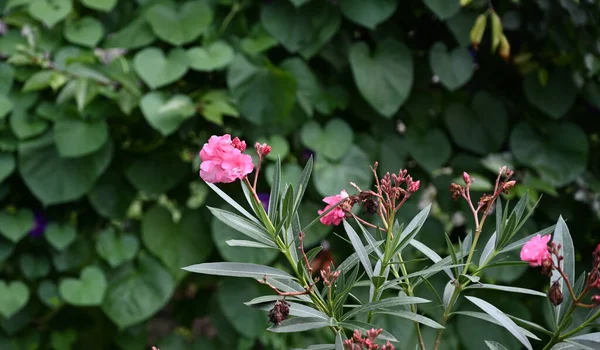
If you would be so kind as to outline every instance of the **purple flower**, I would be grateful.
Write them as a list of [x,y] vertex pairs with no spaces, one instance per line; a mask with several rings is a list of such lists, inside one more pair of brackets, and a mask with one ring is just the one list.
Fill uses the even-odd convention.
[[265,210],[266,211],[268,212],[269,203],[270,195],[267,193],[258,193],[257,195],[263,206]]
[[33,237],[39,237],[43,235],[45,231],[48,222],[41,211],[35,211],[34,214],[34,227],[29,231],[29,235]]

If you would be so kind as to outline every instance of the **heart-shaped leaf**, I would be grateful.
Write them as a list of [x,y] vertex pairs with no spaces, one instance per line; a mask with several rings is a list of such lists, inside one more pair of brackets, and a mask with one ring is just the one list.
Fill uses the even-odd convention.
[[23,239],[34,226],[34,216],[30,209],[22,209],[15,213],[9,213],[5,211],[0,211],[0,233],[5,237],[14,243],[16,243]]
[[218,70],[226,67],[233,61],[235,53],[233,49],[228,44],[223,41],[217,41],[206,47],[193,47],[187,50],[187,54],[190,68],[200,71],[209,71]]
[[302,143],[308,148],[316,152],[318,156],[322,155],[331,160],[336,161],[342,158],[346,153],[353,143],[354,134],[352,128],[342,119],[336,118],[330,120],[323,129],[316,121],[309,122],[302,127],[300,135]]
[[59,307],[64,303],[60,296],[58,292],[58,288],[54,282],[50,280],[45,280],[40,283],[37,292],[38,296],[42,302],[50,308],[55,309]]
[[173,45],[178,46],[188,43],[198,38],[208,27],[212,23],[213,17],[213,10],[203,1],[194,0],[186,2],[178,8],[176,4],[171,2],[165,3],[160,3],[152,6],[146,11],[145,16],[155,34],[161,39]]
[[23,282],[19,281],[7,282],[0,280],[0,313],[3,317],[8,318],[15,314],[27,304],[30,296],[30,292],[27,286]]
[[536,74],[530,74],[526,76],[523,87],[525,95],[531,104],[547,115],[554,119],[558,119],[564,116],[574,104],[577,94],[577,90],[571,77],[568,71],[564,70],[556,70],[550,74],[546,84],[542,85]]
[[26,185],[39,200],[46,205],[67,202],[81,197],[87,193],[108,166],[112,157],[113,147],[111,142],[107,142],[101,149],[96,152],[80,158],[61,158],[55,146],[53,134],[49,132],[43,136],[33,140],[21,143],[19,147],[19,171]]
[[440,81],[448,90],[453,91],[459,88],[468,82],[472,76],[474,71],[474,65],[470,54],[467,49],[461,47],[457,47],[449,53],[446,45],[440,42],[438,42],[433,45],[430,52],[429,59],[430,65],[434,73],[439,77]]
[[318,80],[305,61],[299,58],[288,58],[279,65],[282,69],[292,75],[296,80],[298,85],[297,94],[297,102],[303,110],[309,117],[313,117],[313,109],[321,97],[322,91]]
[[138,17],[131,22],[131,23],[109,37],[105,41],[104,46],[108,48],[114,48],[135,49],[144,47],[150,45],[156,38],[150,26],[143,17]]
[[156,89],[174,82],[184,76],[188,69],[187,55],[183,49],[172,49],[166,57],[160,48],[153,47],[148,47],[136,54],[133,62],[135,70],[144,82],[153,89]]
[[449,106],[445,113],[445,121],[451,136],[456,144],[465,149],[483,155],[499,151],[505,140],[508,130],[508,114],[502,102],[485,92],[480,92],[475,95],[471,105],[472,109],[468,108],[462,104],[456,103]]
[[140,107],[146,119],[151,126],[165,136],[169,135],[176,131],[183,122],[194,115],[196,109],[194,104],[188,96],[180,94],[169,97],[165,94],[160,92],[150,92],[143,97],[140,101]]
[[450,159],[452,149],[451,144],[447,137],[441,129],[430,129],[423,133],[416,129],[412,128],[407,131],[406,135],[407,147],[412,157],[426,170],[431,172],[439,168]]
[[10,256],[14,250],[15,246],[16,245],[12,243],[5,239],[1,237],[0,238],[0,268],[1,270],[3,264]]
[[74,22],[70,23],[65,27],[64,36],[69,42],[80,45],[90,47],[96,47],[104,35],[104,29],[102,23],[96,19],[91,17],[84,17]]
[[170,212],[166,209],[160,206],[156,206],[145,213],[142,223],[142,239],[144,243],[153,254],[160,258],[171,271],[178,281],[187,273],[181,267],[202,262],[207,258],[212,250],[211,240],[208,238],[209,232],[201,229],[207,226],[204,222],[202,215],[198,212],[189,210],[184,212],[179,222],[174,223]]
[[456,14],[460,11],[461,7],[461,0],[424,0],[425,4],[441,19],[444,20],[448,19]]
[[63,250],[73,243],[75,239],[77,234],[76,229],[73,225],[67,224],[49,223],[46,229],[44,236],[51,245],[58,250]]
[[3,152],[1,153],[0,154],[0,183],[2,182],[12,174],[16,168],[16,162],[15,157],[13,153]]
[[115,169],[109,169],[98,181],[93,188],[88,194],[88,198],[91,204],[98,214],[107,218],[121,220],[125,218],[128,209],[135,198],[137,191],[126,181],[122,172]]
[[382,115],[388,117],[392,117],[404,103],[408,97],[413,84],[413,62],[410,50],[401,42],[389,38],[378,43],[376,50],[371,54],[368,47],[365,43],[356,43],[350,47],[350,62],[356,86],[369,105]]
[[128,268],[122,268],[111,281],[102,308],[103,312],[120,328],[126,328],[141,322],[149,318],[166,304],[172,296],[175,286],[173,279],[167,270],[159,263],[146,254],[142,254],[136,269]]
[[0,95],[8,95],[12,88],[14,80],[15,74],[15,69],[9,64],[4,62],[0,64]]
[[68,271],[81,268],[92,256],[92,241],[83,238],[76,239],[74,243],[64,250],[53,254],[52,258],[55,269],[60,272]]
[[397,0],[383,0],[373,1],[351,0],[341,0],[340,3],[341,10],[344,16],[356,23],[371,29],[375,29],[376,26],[387,19],[396,11],[398,4]]
[[61,157],[69,158],[80,157],[94,153],[101,149],[106,143],[109,138],[108,125],[104,119],[94,120],[83,120],[78,117],[73,117],[69,116],[58,120],[54,123],[53,130],[53,134],[56,147]]
[[535,168],[540,174],[542,179],[551,183],[555,186],[562,186],[576,179],[586,170],[589,150],[589,144],[586,134],[579,126],[569,123],[558,124],[554,123],[545,124],[543,128],[534,128],[523,121],[515,126],[510,135],[510,148],[516,159],[522,163]]
[[[159,195],[169,190],[179,183],[183,178],[190,173],[189,165],[183,162],[176,153],[169,152],[162,152],[158,153],[152,153],[145,157],[137,158],[126,170],[126,177],[136,189],[143,192],[148,195]],[[153,176],[146,176],[149,174],[153,174]]]
[[7,96],[1,95],[0,96],[0,119],[4,119],[13,109],[13,103]]
[[44,256],[34,256],[30,254],[25,254],[20,256],[19,263],[20,268],[24,276],[29,280],[34,280],[38,278],[46,277],[50,273],[51,267],[50,262],[48,258]]
[[261,6],[261,24],[268,33],[276,39],[290,52],[299,52],[304,58],[309,58],[318,53],[323,46],[336,34],[341,24],[341,18],[339,10],[327,1],[312,1],[305,5],[300,7],[296,7],[288,1],[274,1],[269,4]]
[[91,9],[107,12],[110,12],[116,5],[118,1],[119,0],[81,0],[82,4],[87,7]]
[[115,233],[113,229],[108,229],[100,234],[96,244],[96,250],[101,257],[108,262],[111,267],[115,268],[128,261],[133,260],[139,248],[139,242],[135,235],[130,234],[126,234],[118,236]]
[[107,287],[107,280],[102,270],[94,266],[88,266],[81,271],[80,279],[70,278],[63,279],[59,285],[59,295],[68,303],[77,306],[96,306],[102,304]]
[[28,9],[31,16],[41,21],[49,27],[53,27],[57,23],[68,16],[68,15],[72,10],[72,0],[37,0],[30,2]]
[[314,168],[315,184],[317,191],[323,196],[329,196],[339,194],[342,189],[350,189],[350,182],[353,182],[361,188],[369,188],[372,180],[372,174],[369,167],[370,161],[367,155],[356,145],[352,145],[338,162],[333,163],[328,161],[323,157],[317,157]]
[[289,119],[296,99],[297,84],[293,76],[271,65],[257,65],[250,62],[243,55],[238,55],[229,67],[227,75],[227,84],[230,89],[232,96],[236,101],[242,116],[255,124],[280,123]]

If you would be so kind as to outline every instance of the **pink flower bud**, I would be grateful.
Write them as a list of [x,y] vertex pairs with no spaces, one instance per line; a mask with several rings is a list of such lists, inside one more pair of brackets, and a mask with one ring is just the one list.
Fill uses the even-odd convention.
[[235,137],[232,141],[232,145],[236,148],[243,152],[246,150],[246,145],[245,141],[241,141],[238,137]]
[[263,156],[267,156],[271,151],[271,146],[265,145],[263,148]]
[[471,178],[470,176],[467,172],[463,172],[463,179],[466,185],[469,185],[471,182]]
[[592,302],[597,303],[595,304],[600,304],[600,295],[595,295],[593,296],[592,297]]
[[408,190],[409,190],[409,192],[413,193],[419,190],[420,186],[420,180],[419,180],[412,183],[411,184]]
[[261,144],[257,142],[255,144],[255,149],[259,158],[262,159],[266,156],[271,152],[271,147],[266,144],[266,143]]

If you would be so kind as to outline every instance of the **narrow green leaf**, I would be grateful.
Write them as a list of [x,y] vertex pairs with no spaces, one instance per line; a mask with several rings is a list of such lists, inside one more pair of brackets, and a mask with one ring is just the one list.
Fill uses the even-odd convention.
[[[555,264],[562,264],[562,269],[568,279],[572,284],[575,280],[575,252],[571,236],[568,228],[562,216],[560,216],[557,223],[552,240],[557,246],[562,245],[561,253],[564,259],[560,262],[557,262],[555,255],[553,258]],[[560,289],[564,295],[568,294],[566,283],[558,271],[554,270],[552,272],[552,277],[550,280],[550,286],[554,281],[559,280]],[[564,316],[563,311],[567,309],[562,304],[555,307],[557,317],[555,320],[557,324]]]
[[473,303],[480,308],[499,323],[502,326],[506,329],[529,350],[533,349],[531,344],[519,326],[518,326],[507,316],[500,310],[488,302],[478,298],[470,296],[466,296],[464,297]]
[[[338,266],[338,269],[343,271],[345,273],[349,271],[351,269],[359,262],[359,258],[357,253],[356,252],[352,254]],[[375,246],[369,244],[366,248],[365,246],[366,252],[368,254],[369,254],[375,250],[375,247],[381,246],[384,242],[385,241],[378,241]]]
[[393,254],[402,251],[403,248],[407,246],[418,233],[422,227],[429,214],[431,207],[431,203],[418,213],[411,221],[406,227],[403,231],[400,238],[400,242],[398,246],[394,248]]
[[[310,317],[319,318],[327,323],[329,319],[327,315],[320,311],[305,305],[289,301],[288,300],[289,308],[289,315],[306,318]],[[265,311],[270,311],[273,307],[276,301],[269,301],[271,302],[257,303],[251,303],[253,304],[245,303],[245,304],[254,308]],[[281,299],[281,297],[278,298]]]
[[516,287],[488,284],[483,284],[474,284],[466,287],[465,289],[486,289],[503,291],[515,293],[526,294],[544,297],[546,297],[546,294],[541,292],[530,289]]
[[278,210],[280,193],[281,169],[281,160],[279,155],[275,166],[275,170],[273,176],[273,182],[270,193],[268,209],[268,214],[269,218],[272,223],[276,223],[279,219],[277,216],[279,212]]
[[295,188],[297,192],[296,195],[294,207],[294,213],[297,212],[306,190],[312,173],[313,167],[313,157],[311,156],[307,162],[300,176],[299,182]]
[[296,278],[285,272],[268,266],[246,263],[218,262],[216,263],[205,263],[193,265],[182,268],[184,270],[197,273],[212,275],[238,277],[247,277],[262,280],[265,275],[268,277],[287,280],[288,279],[294,280]]
[[270,245],[265,244],[254,241],[244,240],[227,240],[226,243],[230,246],[244,247],[257,248],[261,248],[278,249],[276,246]]
[[355,308],[345,314],[340,320],[345,321],[359,314],[375,310],[388,308],[396,306],[414,304],[424,303],[428,303],[431,301],[426,299],[415,297],[411,297],[406,296],[402,297],[394,297],[362,305]]
[[359,259],[369,278],[371,278],[373,274],[372,266],[368,254],[359,237],[353,228],[344,220],[343,222],[346,232]]
[[493,254],[495,251],[495,247],[497,243],[498,239],[497,240],[498,235],[496,230],[492,235],[487,242],[481,255],[479,261],[479,268],[480,268],[489,262],[490,259],[493,258]]
[[[495,208],[496,212],[496,227],[495,246],[499,246],[501,241],[503,237],[503,227],[505,223],[502,219],[503,217],[503,213],[500,195],[497,199],[495,204],[496,204]],[[480,266],[482,260],[480,258]]]
[[[463,315],[472,317],[480,319],[497,325],[502,327],[502,324],[498,321],[486,313],[469,311],[456,311],[451,314]],[[518,326],[521,331],[529,338],[536,340],[541,340],[537,336],[526,329]],[[511,319],[516,322],[520,322],[525,320],[522,320],[510,315],[506,315]],[[546,332],[550,332],[547,329]]]
[[401,310],[395,311],[377,311],[376,314],[385,314],[403,318],[411,320],[422,324],[435,329],[444,329],[444,327],[438,323],[433,320],[429,318],[413,312]]
[[[257,224],[261,223],[252,215],[242,207],[234,200],[224,192],[215,185],[211,183],[206,182],[207,185],[224,200],[238,211],[247,218]],[[241,185],[244,187],[246,186]]]
[[[448,249],[450,253],[450,256],[454,265],[458,265],[459,259],[457,258],[457,254],[455,250],[454,246],[450,239],[450,238],[446,232],[444,232],[444,235]],[[455,274],[458,275],[459,273],[457,268],[455,268]]]
[[[410,241],[411,245],[422,253],[435,263],[436,263],[442,260],[442,258],[434,251],[427,246],[420,242],[415,239],[414,239]],[[455,278],[450,268],[444,268],[444,272],[448,275],[450,279],[455,279]]]
[[512,251],[520,248],[533,237],[538,234],[540,235],[544,235],[552,233],[555,229],[556,225],[552,225],[528,236],[512,243],[502,248],[498,253],[498,255]]
[[364,226],[360,224],[360,223],[355,217],[355,220],[360,229],[368,244],[376,248],[374,250],[378,257],[381,258],[383,257],[383,253],[376,244],[376,240]]
[[208,207],[211,213],[219,220],[228,226],[253,239],[270,246],[277,247],[264,229],[257,224],[229,211],[211,207]]
[[501,344],[497,342],[493,341],[490,341],[486,340],[485,343],[488,347],[491,350],[509,350]]
[[342,332],[340,331],[338,331],[336,335],[335,346],[335,350],[344,350],[343,341]]
[[287,319],[280,323],[282,324],[269,327],[268,330],[275,333],[287,333],[300,332],[308,330],[321,328],[329,326],[328,322],[320,318],[314,317],[295,317]]

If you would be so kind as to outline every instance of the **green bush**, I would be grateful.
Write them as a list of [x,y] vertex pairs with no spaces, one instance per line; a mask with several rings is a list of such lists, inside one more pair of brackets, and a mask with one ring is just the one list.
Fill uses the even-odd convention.
[[[581,266],[586,266],[597,240],[600,212],[600,97],[597,1],[377,0],[189,0],[0,0],[3,15],[0,25],[0,119],[0,193],[3,208],[0,217],[0,349],[141,349],[152,343],[164,349],[286,349],[331,341],[326,331],[287,336],[265,333],[267,315],[242,306],[266,287],[251,282],[190,275],[179,268],[204,261],[224,260],[279,264],[280,255],[229,246],[224,241],[242,236],[211,217],[205,205],[222,207],[222,203],[198,177],[198,151],[211,135],[227,132],[251,142],[268,142],[272,147],[260,186],[267,194],[277,155],[282,158],[282,181],[296,184],[309,153],[316,157],[308,201],[300,209],[300,220],[309,223],[321,207],[320,199],[349,187],[349,180],[364,189],[372,184],[369,166],[376,160],[383,172],[407,168],[421,183],[423,198],[410,201],[400,214],[405,220],[415,215],[422,203],[433,202],[432,214],[420,233],[430,246],[446,251],[445,239],[433,234],[445,230],[456,243],[474,224],[457,214],[464,204],[453,202],[446,186],[467,170],[475,179],[478,191],[491,191],[494,174],[504,163],[516,170],[516,197],[528,194],[532,203],[545,194],[532,221],[518,234],[523,236],[554,223],[560,212],[568,220]],[[479,333],[507,339],[501,328],[458,315],[444,336],[462,349],[480,349]],[[327,227],[315,226],[307,232],[307,249],[327,239],[333,261],[342,261],[351,248]],[[485,273],[485,280],[546,288],[546,280],[525,274],[525,268],[500,267]],[[545,323],[547,309],[499,294],[499,304],[521,316]],[[388,328],[398,337],[413,339],[412,328],[399,323]],[[232,184],[226,191],[241,200],[243,191]],[[484,243],[492,232],[483,232]]]

